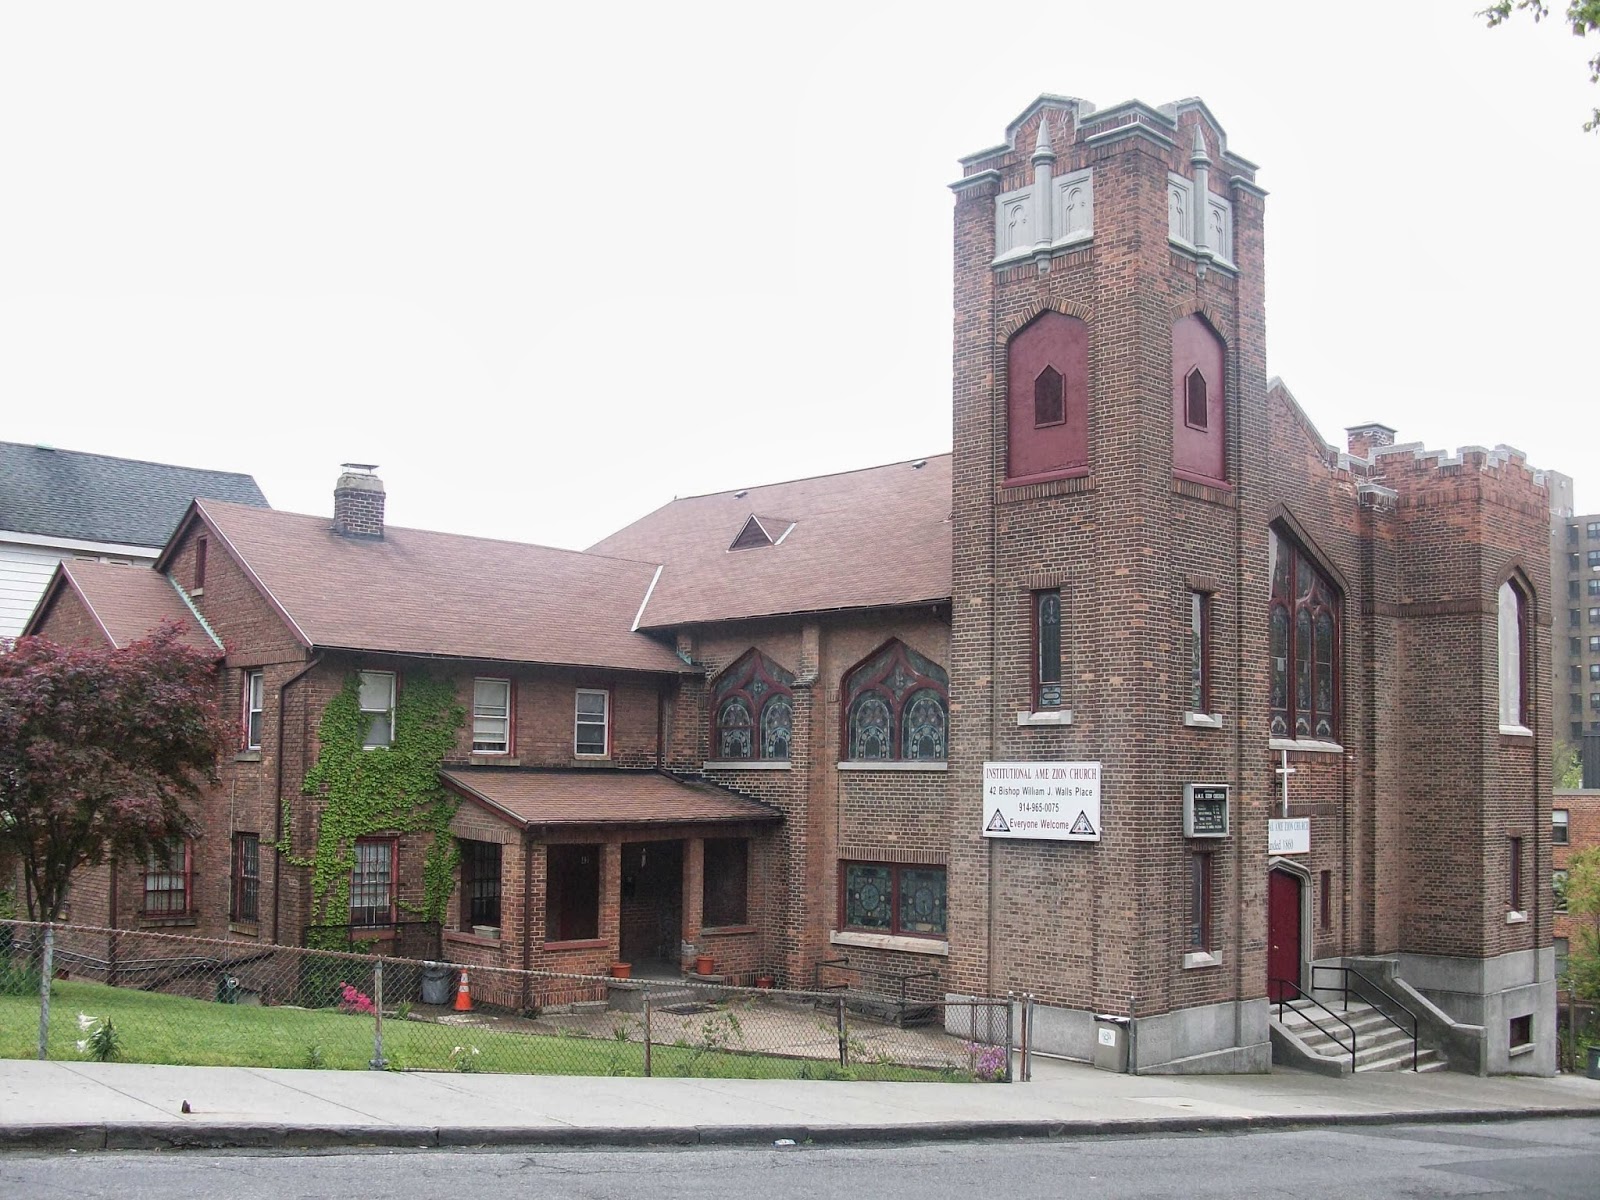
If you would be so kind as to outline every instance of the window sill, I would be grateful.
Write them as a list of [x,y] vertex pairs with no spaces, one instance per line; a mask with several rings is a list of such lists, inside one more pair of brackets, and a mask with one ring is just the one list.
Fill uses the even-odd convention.
[[257,748],[256,750],[247,750],[236,753],[232,760],[237,763],[243,763],[258,762],[262,761],[262,752]]
[[1185,727],[1219,729],[1223,727],[1223,722],[1220,717],[1200,712],[1184,712],[1183,717],[1183,723]]
[[715,760],[703,762],[703,770],[758,771],[789,771],[791,767],[789,760]]
[[520,757],[516,757],[506,753],[488,753],[479,751],[471,753],[468,757],[468,765],[481,766],[520,767],[522,763]]
[[1232,493],[1235,489],[1233,484],[1223,479],[1207,476],[1203,474],[1174,468],[1173,474],[1174,478],[1188,483],[1195,484],[1226,493]]
[[543,943],[541,948],[546,951],[556,952],[567,951],[601,949],[609,949],[611,943],[605,939],[582,939],[569,941],[547,941]]
[[570,766],[603,765],[609,763],[611,759],[611,755],[574,755],[570,761]]
[[1515,1058],[1530,1054],[1534,1052],[1536,1048],[1535,1044],[1530,1042],[1517,1046],[1512,1046],[1508,1048],[1508,1058]]
[[1269,738],[1269,748],[1273,750],[1285,750],[1290,752],[1328,754],[1344,754],[1344,747],[1340,743],[1320,740],[1300,739]]
[[1499,730],[1500,736],[1533,738],[1534,734],[1532,730],[1524,726],[1501,724]]
[[941,761],[914,761],[873,760],[869,761],[842,761],[836,764],[840,771],[881,771],[904,772],[946,772],[948,763]]
[[141,915],[139,919],[139,928],[144,929],[175,927],[195,927],[198,923],[198,917],[194,915],[171,914],[173,915]]
[[475,934],[457,930],[446,930],[444,934],[446,941],[461,944],[488,947],[498,947],[504,944],[503,938],[493,938],[480,936]]
[[231,933],[252,937],[259,937],[259,922],[236,921],[230,920],[227,930]]
[[757,933],[757,927],[753,925],[731,925],[727,926],[703,927],[700,936],[715,938],[749,935]]
[[949,956],[949,943],[945,940],[907,936],[846,931],[830,933],[830,942],[835,945],[937,956]]
[[1196,952],[1186,952],[1183,957],[1183,966],[1184,970],[1221,966],[1221,960],[1213,953],[1202,951]]
[[1002,480],[1001,486],[1005,488],[1013,488],[1061,480],[1082,478],[1089,475],[1090,469],[1086,463],[1082,465],[1006,478]]
[[1072,709],[1060,709],[1026,712],[1017,712],[1015,721],[1019,727],[1032,726],[1065,726],[1073,724],[1073,714]]
[[1515,924],[1526,923],[1528,920],[1528,914],[1524,911],[1517,911],[1513,910],[1506,913],[1506,924]]

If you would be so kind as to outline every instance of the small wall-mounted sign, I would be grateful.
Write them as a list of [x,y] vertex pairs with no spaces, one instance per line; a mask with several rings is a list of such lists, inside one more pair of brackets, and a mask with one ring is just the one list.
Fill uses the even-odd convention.
[[1199,838],[1221,838],[1229,835],[1229,786],[1221,784],[1191,784],[1184,784],[1183,832],[1186,837]]
[[1269,819],[1269,833],[1268,854],[1275,855],[1307,854],[1310,848],[1310,817]]

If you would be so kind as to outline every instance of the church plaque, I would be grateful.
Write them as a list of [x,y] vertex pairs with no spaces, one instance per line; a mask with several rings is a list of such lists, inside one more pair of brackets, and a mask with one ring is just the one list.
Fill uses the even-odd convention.
[[1195,838],[1219,838],[1229,836],[1229,788],[1227,784],[1184,784],[1184,836]]

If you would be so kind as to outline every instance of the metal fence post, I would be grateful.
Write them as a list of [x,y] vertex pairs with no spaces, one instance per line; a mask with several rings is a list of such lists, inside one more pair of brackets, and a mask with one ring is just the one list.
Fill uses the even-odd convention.
[[1006,1023],[1005,1040],[1005,1082],[1009,1083],[1016,1082],[1016,1076],[1013,1072],[1013,1053],[1015,1041],[1014,1016],[1015,1008],[1009,998],[1005,1005],[1005,1019]]
[[380,956],[376,961],[374,968],[374,991],[373,1000],[375,1015],[373,1057],[369,1064],[371,1070],[384,1070],[388,1066],[383,1051],[384,959]]
[[836,1004],[839,1053],[840,1067],[848,1067],[849,1063],[848,1041],[845,998],[842,994],[837,997]]
[[53,969],[54,935],[53,923],[47,922],[44,928],[41,967],[39,1029],[38,1038],[38,1060],[45,1060],[48,1055],[48,1047],[50,1008],[50,994]]
[[650,986],[646,984],[643,1002],[643,1027],[644,1037],[643,1060],[643,1073],[645,1077],[652,1077],[652,1010]]
[[1034,1026],[1034,997],[1032,993],[1028,993],[1024,996],[1022,1018],[1022,1082],[1031,1082],[1031,1076]]

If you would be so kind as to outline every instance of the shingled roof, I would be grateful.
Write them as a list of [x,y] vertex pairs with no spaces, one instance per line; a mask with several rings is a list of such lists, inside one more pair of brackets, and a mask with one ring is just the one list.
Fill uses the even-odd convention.
[[660,772],[593,769],[567,770],[468,769],[440,771],[440,779],[448,786],[505,819],[524,826],[570,826],[684,824],[768,822],[782,819],[776,809],[709,784],[685,781]]
[[[640,628],[667,628],[675,625],[790,613],[891,606],[948,600],[951,594],[951,457],[947,454],[860,470],[675,500],[591,547],[591,552],[661,562],[664,569],[639,617]],[[756,538],[747,531],[758,528],[768,536]]]
[[149,635],[165,621],[179,628],[180,640],[192,648],[221,655],[223,646],[205,626],[166,576],[144,565],[119,565],[88,561],[65,561],[61,562],[23,633],[35,633],[64,591],[76,594],[113,647],[120,648]]
[[[380,538],[336,534],[329,518],[203,500],[193,508],[308,647],[530,663],[585,665],[624,670],[681,672],[694,670],[663,643],[634,629],[634,620],[658,570],[654,563],[504,541],[388,526]],[[174,546],[155,565],[164,570]]]
[[251,475],[170,465],[0,441],[0,530],[50,537],[156,548],[164,545],[193,499],[204,498],[265,507],[266,499]]

